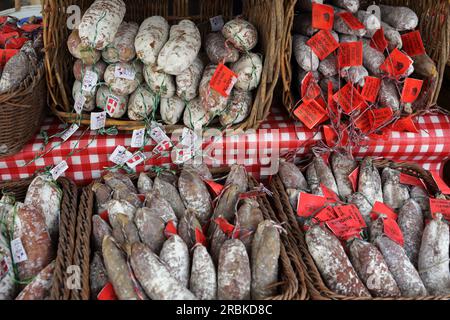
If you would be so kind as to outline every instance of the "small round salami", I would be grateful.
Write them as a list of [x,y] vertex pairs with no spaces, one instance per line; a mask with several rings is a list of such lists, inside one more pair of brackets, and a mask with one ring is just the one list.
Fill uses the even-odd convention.
[[248,51],[253,49],[256,45],[258,41],[258,33],[254,25],[249,22],[245,20],[240,18],[236,18],[226,23],[223,28],[222,31],[223,36],[235,46],[238,50],[243,51]]
[[96,101],[96,105],[101,109],[107,111],[110,117],[115,118],[121,118],[127,111],[128,100],[128,96],[120,96],[113,94],[109,88],[105,85],[103,85],[97,90]]
[[258,87],[261,79],[262,71],[262,60],[260,55],[253,53],[249,53],[244,55],[235,63],[231,67],[232,71],[233,71],[238,75],[238,79],[235,85],[235,88],[242,90],[250,91]]

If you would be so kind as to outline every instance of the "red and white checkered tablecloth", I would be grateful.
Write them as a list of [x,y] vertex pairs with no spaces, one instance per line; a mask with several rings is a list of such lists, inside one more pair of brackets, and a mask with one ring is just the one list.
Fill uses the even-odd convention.
[[[220,167],[230,165],[237,162],[246,165],[248,171],[258,178],[269,174],[278,159],[278,155],[282,155],[290,151],[297,150],[300,157],[306,155],[309,151],[310,147],[323,138],[321,133],[316,134],[305,127],[299,122],[293,122],[284,114],[274,110],[266,122],[257,130],[247,131],[239,135],[227,135],[210,143],[204,143],[204,147],[209,145],[209,156],[204,156],[204,162],[213,167]],[[117,145],[129,146],[131,142],[131,133],[121,132],[115,136],[96,136],[96,132],[87,131],[80,139],[80,136],[85,129],[81,128],[67,141],[57,146],[61,141],[60,137],[51,139],[45,150],[57,147],[43,157],[28,165],[23,166],[34,158],[37,152],[42,148],[44,140],[39,134],[25,146],[21,152],[13,156],[0,159],[0,180],[16,180],[32,176],[36,170],[52,165],[56,165],[63,160],[67,161],[69,168],[64,175],[80,183],[89,183],[92,179],[99,178],[106,168],[115,165],[107,160]],[[416,124],[420,131],[418,134],[398,132],[392,132],[389,139],[372,140],[365,146],[358,147],[354,151],[357,157],[371,156],[382,157],[398,161],[408,161],[420,163],[426,169],[441,173],[444,164],[450,157],[450,118],[444,115],[428,115],[416,118]],[[157,159],[152,158],[136,168],[138,172],[148,169],[152,166],[168,166],[172,162],[169,155]],[[62,131],[64,126],[55,118],[48,118],[44,123],[42,129],[47,131],[49,136]],[[85,150],[68,157],[69,154],[78,143],[78,148]],[[155,147],[153,142],[144,149],[149,152]]]

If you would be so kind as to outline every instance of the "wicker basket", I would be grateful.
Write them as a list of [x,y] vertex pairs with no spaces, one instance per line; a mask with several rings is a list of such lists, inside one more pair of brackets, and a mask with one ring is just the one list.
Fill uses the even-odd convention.
[[[78,191],[76,186],[71,180],[61,177],[57,181],[63,192],[61,203],[60,225],[59,230],[59,237],[55,269],[53,277],[53,281],[50,298],[53,300],[67,300],[70,294],[70,290],[66,286],[66,281],[69,275],[66,271],[68,267],[72,265],[72,259],[75,246],[75,226],[77,211],[77,201]],[[16,201],[24,201],[29,186],[34,178],[29,178],[23,180],[11,182],[6,182],[0,183],[0,190],[7,191],[14,194]]]
[[0,95],[0,157],[4,157],[19,152],[38,129],[44,117],[44,106],[46,105],[47,93],[46,95],[45,69],[42,63],[34,76],[30,76],[24,81],[19,89]]
[[[89,269],[91,255],[91,244],[92,216],[95,212],[95,196],[91,189],[92,184],[83,189],[80,201],[78,215],[76,230],[75,231],[77,236],[76,243],[76,247],[73,259],[73,264],[80,266],[82,275],[81,284],[81,290],[73,290],[70,297],[71,300],[90,300]],[[270,300],[286,300],[307,299],[307,292],[306,283],[304,280],[303,269],[299,269],[295,271],[297,264],[297,255],[294,254],[287,236],[283,234],[282,239],[280,262],[280,273],[279,294],[270,298]],[[273,219],[275,215],[265,196],[257,198],[265,219]],[[221,176],[229,170],[219,169],[212,174]],[[259,184],[252,178],[250,178],[250,186],[258,186]],[[137,176],[131,176],[134,183],[137,179]],[[296,278],[302,279],[301,286],[299,285],[300,281]],[[148,174],[153,178],[152,173]]]
[[[369,0],[361,0],[361,7],[365,8],[369,5],[374,3],[398,6],[408,6],[417,13],[420,21],[419,27],[428,55],[435,61],[437,68],[437,74],[428,80],[424,85],[423,92],[426,96],[419,101],[424,101],[424,107],[428,106],[435,105],[438,99],[441,88],[446,65],[450,57],[450,20],[449,16],[450,4],[449,0],[379,0],[375,1]],[[290,59],[293,55],[292,50],[292,38],[291,33],[295,12],[295,6],[298,0],[284,0],[285,10],[286,14],[285,19],[285,33],[286,39],[282,54],[281,63],[281,75],[283,86],[283,103],[289,112],[292,112],[298,99],[298,88],[294,88],[294,69],[295,59]]]
[[[276,175],[271,178],[270,188],[273,193],[273,199],[272,204],[276,212],[285,217],[286,221],[289,221],[289,235],[293,237],[298,244],[303,263],[306,267],[306,281],[311,299],[316,300],[450,300],[450,295],[444,296],[429,296],[412,298],[404,297],[377,298],[357,297],[351,297],[338,294],[329,289],[324,282],[316,265],[308,250],[305,240],[304,234],[296,218],[296,214],[290,204],[289,197],[279,175]],[[431,190],[438,190],[436,185],[429,172],[415,164],[405,163],[397,163],[387,160],[375,160],[374,165],[378,168],[384,168],[389,167],[400,171],[423,179],[427,186]]]
[[[268,115],[272,101],[274,89],[278,79],[280,67],[278,45],[281,40],[283,31],[283,7],[281,1],[271,0],[231,1],[227,0],[177,0],[173,1],[165,0],[152,1],[134,0],[126,0],[127,10],[125,20],[141,23],[145,18],[154,15],[160,15],[165,17],[171,22],[175,24],[178,20],[188,18],[197,23],[203,36],[209,29],[209,18],[218,15],[223,15],[225,19],[230,19],[236,14],[240,13],[257,27],[259,34],[259,40],[258,51],[264,55],[264,62],[261,82],[255,94],[254,102],[249,117],[242,123],[236,126],[242,129],[257,128]],[[66,43],[69,32],[66,25],[67,17],[66,8],[71,5],[81,6],[83,13],[93,1],[73,0],[44,0],[44,40],[46,51],[47,82],[51,99],[51,109],[60,119],[66,122],[74,122],[76,117],[73,112],[73,100],[71,96],[73,80],[72,67],[74,60],[68,51]],[[108,118],[105,126],[115,126],[120,130],[131,130],[144,127],[144,122]],[[90,125],[89,115],[84,114],[82,124]],[[166,130],[170,132],[181,126],[167,126]]]

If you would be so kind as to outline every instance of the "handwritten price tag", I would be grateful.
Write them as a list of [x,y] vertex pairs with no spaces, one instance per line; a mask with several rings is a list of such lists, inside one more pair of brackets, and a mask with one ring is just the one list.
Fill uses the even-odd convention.
[[134,155],[130,152],[124,147],[119,145],[116,148],[109,158],[109,162],[110,161],[118,165],[122,165],[129,159]]
[[74,105],[74,109],[77,114],[81,114],[83,110],[83,108],[86,102],[86,97],[80,94],[76,96],[76,99]]
[[12,257],[15,264],[28,260],[28,258],[25,250],[21,240],[20,238],[15,238],[17,239],[12,240],[10,244],[11,244],[11,247]]
[[82,86],[82,90],[86,92],[91,92],[93,88],[97,85],[98,79],[98,74],[92,71],[90,71],[88,70],[84,76]]
[[63,141],[67,141],[79,128],[80,127],[76,124],[72,124],[67,131],[65,131],[61,138]]
[[381,79],[374,77],[368,76],[365,78],[365,82],[361,95],[366,101],[374,103],[377,101],[378,96],[381,86]]
[[133,131],[131,145],[132,148],[140,148],[144,146],[144,144],[145,128],[140,129],[134,130]]
[[312,27],[316,29],[331,30],[332,30],[334,22],[334,10],[332,6],[320,4],[318,3],[313,3],[312,6]]
[[361,41],[353,42],[341,43],[338,53],[338,60],[340,68],[354,66],[361,66],[363,62],[363,45]]
[[312,101],[305,102],[294,111],[294,115],[301,121],[304,123],[307,128],[311,129],[315,127],[319,123],[320,123],[326,114],[326,110],[322,108],[316,100],[310,100]]
[[211,89],[216,90],[221,96],[227,97],[230,95],[231,91],[236,83],[238,78],[238,75],[225,66],[223,63],[220,63],[217,68],[211,79],[210,84]]
[[403,50],[410,56],[412,57],[425,54],[426,52],[420,32],[421,31],[412,31],[414,32],[407,33],[402,35]]
[[55,180],[56,181],[69,167],[66,161],[62,161],[51,170],[50,172],[52,176],[53,180]]
[[349,82],[339,91],[334,95],[333,99],[342,107],[344,111],[348,114],[362,107],[366,104],[363,98],[350,82]]
[[91,113],[90,122],[90,126],[91,130],[96,130],[104,128],[106,123],[106,111],[102,111],[104,112],[93,112]]
[[307,41],[307,45],[309,45],[314,52],[319,58],[321,60],[323,60],[327,57],[339,47],[339,44],[333,36],[330,31],[326,30],[322,30],[317,33],[309,40]]
[[121,66],[122,65],[117,65],[115,68],[115,77],[118,78],[129,80],[133,80],[135,79],[136,73],[134,69]]
[[402,93],[402,97],[401,98],[403,103],[412,103],[417,100],[419,96],[422,89],[423,83],[423,81],[421,80],[411,78],[407,78],[405,81]]

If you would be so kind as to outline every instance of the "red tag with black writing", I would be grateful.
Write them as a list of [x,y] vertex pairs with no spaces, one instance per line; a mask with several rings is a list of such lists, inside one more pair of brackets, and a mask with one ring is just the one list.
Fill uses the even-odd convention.
[[356,192],[358,188],[359,169],[359,167],[358,166],[356,169],[352,171],[352,172],[348,177],[352,185],[353,191]]
[[372,131],[372,123],[373,125],[372,117],[370,113],[370,111],[368,111],[361,114],[357,116],[357,117],[354,121],[355,126],[363,133],[368,133]]
[[384,234],[393,241],[403,247],[404,245],[404,238],[401,230],[396,221],[392,219],[388,218],[383,220],[384,228]]
[[377,129],[384,125],[385,124],[390,120],[391,120],[393,116],[393,112],[391,108],[389,107],[384,107],[386,108],[372,109],[370,113],[372,117],[372,128]]
[[365,27],[352,13],[348,12],[342,12],[337,14],[343,19],[346,24],[350,29],[355,30],[365,29]]
[[312,72],[308,72],[304,79],[302,80],[301,87],[301,91],[302,97],[305,102],[308,101],[313,100],[318,96],[321,94],[321,89],[314,78],[313,74]]
[[370,45],[373,48],[383,53],[388,47],[388,42],[385,37],[384,30],[385,29],[381,28],[376,31],[371,40]]
[[321,189],[324,196],[328,201],[335,202],[340,201],[340,200],[336,193],[331,190],[326,186],[324,184],[320,184]]
[[[337,144],[338,144],[338,135],[334,128],[330,126],[324,124],[323,129],[324,137],[326,142],[328,146],[333,147]],[[345,127],[345,125],[343,125],[339,131],[340,135],[341,135],[341,139],[339,142],[339,146],[346,146],[349,138],[348,131]]]
[[396,48],[390,54],[386,59],[384,63],[380,67],[380,69],[390,75],[396,77],[404,75],[409,68],[413,62],[411,58]]
[[225,219],[221,217],[214,219],[214,221],[225,234],[230,238],[238,238],[239,236],[239,232],[235,232],[235,226],[230,223]]
[[432,199],[431,197],[429,201],[430,205],[430,211],[433,217],[434,218],[437,213],[438,213],[442,214],[447,221],[450,221],[450,200],[436,199]]
[[343,88],[334,95],[333,99],[341,106],[344,111],[348,114],[366,105],[365,101],[357,90],[353,86],[349,81]]
[[327,86],[328,92],[327,90],[328,98],[327,96],[328,107],[334,114],[335,115],[335,119],[331,119],[337,123],[338,123],[340,119],[340,115],[338,114],[338,110],[336,102],[334,100],[333,83],[330,81],[329,80]]
[[196,243],[199,243],[206,247],[207,245],[206,237],[205,236],[203,232],[200,228],[196,228],[195,231],[195,237]]
[[326,204],[327,200],[323,197],[311,194],[301,192],[299,195],[298,199],[297,212],[298,216],[303,217],[308,217],[315,213],[315,212]]
[[109,223],[109,215],[107,210],[104,211],[99,214],[100,218],[102,218],[105,222]]
[[369,102],[374,103],[377,101],[378,96],[381,86],[381,79],[376,77],[367,76],[365,79],[365,83],[361,93],[361,95],[365,100]]
[[294,111],[294,115],[309,129],[314,128],[318,123],[322,121],[323,117],[326,115],[326,111],[319,105],[317,101],[311,100],[312,101],[305,102],[301,105]]
[[210,87],[221,95],[225,97],[229,96],[238,78],[237,74],[231,70],[222,63],[220,63],[217,67],[215,72],[212,77],[210,81]]
[[334,207],[334,210],[338,217],[343,218],[343,222],[350,228],[363,228],[367,227],[367,226],[359,210],[356,206],[352,204],[353,205],[338,206]]
[[97,300],[118,300],[118,298],[111,283],[109,282],[108,282],[99,293],[97,296]]
[[334,10],[332,6],[320,4],[318,3],[312,3],[312,27],[316,29],[331,30],[332,30],[334,22]]
[[436,173],[432,171],[430,172],[433,178],[441,193],[446,195],[450,195],[450,188],[440,176]]
[[401,99],[403,103],[412,103],[417,100],[419,96],[422,89],[423,83],[423,81],[421,80],[411,78],[407,78],[405,81],[402,93]]
[[224,188],[224,186],[212,180],[204,179],[203,180],[206,185],[207,185],[210,190],[214,195],[216,198],[221,193]]
[[319,223],[323,223],[334,219],[337,218],[337,217],[333,209],[333,207],[329,206],[323,209],[318,213],[314,216],[314,220],[318,222]]
[[426,52],[420,32],[421,31],[415,31],[401,35],[402,39],[403,46],[402,49],[411,57],[412,57],[425,54]]
[[9,60],[19,52],[19,50],[13,49],[0,49],[0,67],[4,66]]
[[416,186],[424,188],[425,186],[422,180],[419,178],[403,173],[400,173],[400,183],[402,184]]
[[317,55],[320,60],[323,60],[327,57],[339,47],[339,43],[334,38],[330,31],[326,30],[322,30],[317,33],[310,39],[307,42],[307,46],[308,44],[316,55]]
[[166,225],[165,227],[164,234],[167,237],[165,238],[169,238],[174,235],[177,235],[177,228],[173,220],[170,220]]
[[385,204],[377,201],[374,205],[373,207],[370,215],[372,220],[375,221],[381,215],[383,215],[390,219],[392,219],[396,221],[398,216],[397,215],[392,208],[391,208]]
[[5,48],[6,49],[21,49],[25,43],[25,42],[29,41],[29,39],[22,37],[20,38],[12,38],[6,41]]
[[403,131],[415,133],[419,133],[419,131],[416,126],[412,119],[413,118],[412,114],[411,116],[405,117],[395,122],[391,127],[392,130],[394,131],[398,131],[403,132]]
[[338,53],[338,62],[340,68],[354,66],[361,66],[363,63],[363,45],[361,41],[353,42],[341,43]]

